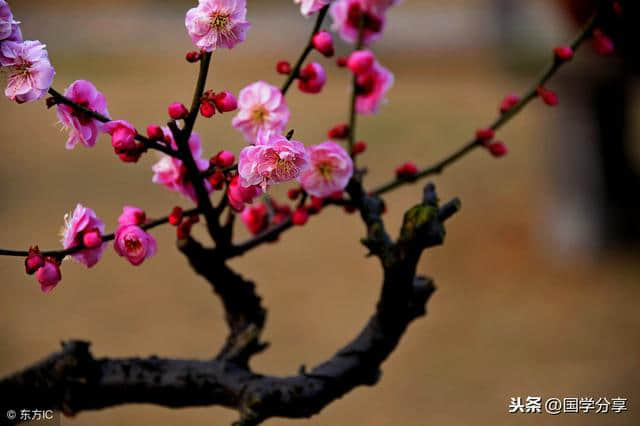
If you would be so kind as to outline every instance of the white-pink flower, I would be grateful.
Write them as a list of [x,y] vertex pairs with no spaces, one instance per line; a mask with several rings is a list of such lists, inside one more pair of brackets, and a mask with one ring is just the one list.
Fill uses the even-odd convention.
[[8,73],[8,80],[5,95],[10,99],[18,103],[28,102],[40,99],[45,96],[52,83],[55,72],[49,60],[45,45],[37,41],[26,41],[22,42],[10,41],[3,41],[0,45],[0,64]]
[[314,13],[318,11],[330,3],[330,0],[294,0],[295,4],[300,4],[301,12],[304,16],[309,16]]
[[137,225],[120,225],[115,232],[114,247],[115,251],[121,256],[126,258],[132,265],[137,266],[141,264],[146,259],[156,254],[157,246],[155,238]]
[[93,210],[82,205],[78,204],[72,213],[65,215],[65,224],[62,233],[62,244],[64,249],[70,249],[81,245],[87,247],[71,255],[72,258],[88,267],[94,266],[99,260],[107,245],[101,241],[101,237],[104,233],[104,222],[98,218]]
[[367,0],[335,0],[330,7],[330,13],[333,20],[333,28],[340,36],[344,40],[351,43],[357,43],[360,28],[360,22],[363,21],[363,43],[367,44],[378,39],[381,35],[385,24],[385,10]]
[[377,112],[380,104],[386,100],[386,94],[393,84],[394,80],[393,74],[386,68],[381,65],[376,61],[369,71],[358,75],[356,79],[356,111],[360,114],[373,114]]
[[241,151],[238,166],[238,171],[240,178],[240,184],[245,187],[259,185],[264,191],[270,185],[293,180],[297,178],[309,165],[309,155],[301,141],[289,140],[282,135],[272,137],[258,145],[247,146]]
[[283,132],[289,120],[290,112],[285,99],[280,89],[263,81],[258,81],[242,89],[239,94],[238,99],[238,105],[239,111],[232,121],[232,126],[242,132],[247,140],[251,143],[255,143],[259,138],[268,137],[273,134],[279,134]]
[[189,10],[186,15],[185,22],[187,31],[193,42],[198,48],[211,52],[220,47],[224,47],[230,49],[240,42],[244,41],[250,24],[246,19],[246,0],[199,0],[198,6]]
[[[86,147],[93,147],[96,143],[97,139],[102,128],[101,122],[67,105],[59,103],[56,107],[57,109],[57,115],[64,128],[69,129],[69,136],[66,143],[66,149],[73,149],[79,142]],[[90,82],[85,80],[77,80],[67,87],[63,95],[77,104],[107,117],[108,113],[105,96]]]
[[[155,183],[161,184],[171,190],[176,191],[189,198],[195,202],[197,199],[195,189],[192,183],[187,178],[186,168],[180,160],[170,156],[163,154],[160,160],[151,167],[154,173],[152,180]],[[196,165],[200,171],[206,170],[209,166],[209,162],[202,158],[202,150],[201,139],[197,133],[192,132],[189,142],[189,146]],[[165,127],[162,128],[166,139],[170,141],[170,145],[175,149],[177,149],[176,143],[169,129]],[[208,192],[212,191],[212,185],[205,179],[203,182]]]
[[348,183],[353,173],[353,163],[351,158],[347,153],[342,146],[332,141],[329,141],[307,148],[310,160],[310,167],[301,173],[299,180],[304,190],[308,193],[313,196],[324,198],[336,192],[344,190]]

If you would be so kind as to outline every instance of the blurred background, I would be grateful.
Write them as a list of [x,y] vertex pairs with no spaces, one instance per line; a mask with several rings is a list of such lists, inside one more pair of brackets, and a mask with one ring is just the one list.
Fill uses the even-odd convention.
[[[383,378],[376,387],[360,387],[309,420],[268,420],[267,425],[603,425],[638,425],[640,417],[640,335],[637,213],[638,117],[637,87],[618,58],[597,58],[587,44],[570,67],[565,67],[549,86],[558,92],[561,104],[553,110],[536,101],[499,134],[511,151],[499,161],[479,150],[434,179],[442,198],[461,197],[464,210],[449,222],[445,246],[425,252],[418,270],[435,278],[438,290],[428,304],[428,316],[413,323],[398,348],[383,366]],[[394,71],[397,80],[378,116],[361,118],[358,134],[370,147],[360,160],[371,170],[365,183],[371,187],[392,178],[394,167],[408,159],[425,166],[453,150],[496,116],[498,103],[506,93],[525,90],[548,59],[551,48],[570,39],[577,23],[557,1],[473,0],[407,0],[390,12],[386,35],[374,48],[382,63]],[[166,226],[153,231],[159,242],[159,254],[136,269],[109,250],[92,271],[72,262],[64,263],[62,284],[50,294],[42,294],[34,278],[25,276],[21,258],[0,258],[0,375],[7,375],[58,349],[61,339],[90,339],[94,356],[212,357],[227,333],[219,301],[174,248],[174,230]],[[76,79],[90,79],[106,95],[111,117],[128,119],[139,128],[164,121],[168,102],[190,102],[196,70],[182,58],[192,48],[184,28],[184,14],[196,1],[22,1],[9,1],[26,38],[45,41],[57,73],[53,87],[62,90]],[[358,218],[333,208],[283,236],[278,244],[266,245],[233,262],[238,271],[255,280],[269,313],[265,336],[272,348],[252,360],[254,370],[285,376],[324,360],[356,334],[373,311],[381,280],[379,267],[358,242],[364,230]],[[151,152],[135,166],[118,162],[105,136],[95,148],[66,151],[55,113],[40,103],[20,106],[0,100],[0,222],[0,247],[22,249],[36,243],[48,249],[57,247],[64,214],[80,202],[95,209],[112,230],[124,203],[144,207],[150,216],[166,215],[173,205],[189,206],[187,201],[151,183],[151,169],[158,156]],[[236,91],[259,78],[280,86],[283,79],[273,71],[277,60],[297,58],[311,27],[290,0],[248,0],[251,28],[247,41],[232,51],[215,53],[209,88]],[[304,95],[293,89],[288,97],[296,136],[307,144],[323,142],[328,128],[346,119],[348,74],[315,54],[329,71],[329,85],[320,96]],[[146,405],[128,405],[96,412],[83,412],[63,425],[228,425],[237,413],[220,407],[173,410]],[[507,415],[509,397],[628,397],[629,412],[622,414]],[[625,99],[624,138],[605,133],[595,103],[603,83],[620,82],[625,75],[621,96]],[[244,140],[230,127],[231,114],[197,122],[207,156],[224,148],[239,152]],[[387,196],[387,227],[395,234],[404,211],[420,199],[421,185],[401,189]],[[614,146],[619,156],[605,165],[599,150]],[[625,186],[607,177],[606,170],[625,170]],[[622,108],[621,98],[612,98],[599,109]],[[238,240],[248,236],[239,225]]]

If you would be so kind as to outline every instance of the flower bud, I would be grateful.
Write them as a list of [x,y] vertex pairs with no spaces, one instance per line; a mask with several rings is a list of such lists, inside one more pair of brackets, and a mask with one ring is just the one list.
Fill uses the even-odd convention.
[[348,124],[344,123],[342,123],[335,126],[328,131],[328,135],[329,139],[344,139],[348,137],[349,135],[349,128]]
[[573,49],[569,46],[559,46],[554,49],[554,54],[557,59],[563,61],[568,61],[572,59],[574,55],[574,53]]
[[366,142],[362,141],[358,141],[356,142],[355,142],[352,148],[352,153],[353,155],[357,155],[365,152],[367,148],[367,146]]
[[504,114],[520,102],[520,98],[519,95],[515,94],[509,94],[502,100],[500,106],[499,111],[500,109],[500,113]]
[[189,112],[186,107],[186,106],[181,103],[177,102],[174,102],[169,105],[168,109],[168,113],[170,117],[174,120],[184,119],[188,116]]
[[508,149],[506,145],[502,142],[498,141],[490,143],[487,147],[492,156],[496,157],[497,158],[501,157],[507,154],[508,153]]
[[149,125],[146,130],[147,132],[147,136],[152,140],[163,141],[165,137],[164,133],[161,127],[156,125]]
[[301,189],[299,188],[292,188],[287,191],[287,196],[291,201],[295,200],[299,197],[301,193]]
[[225,168],[229,167],[233,165],[235,161],[235,156],[231,151],[222,150],[215,155],[210,162],[214,165],[221,168]]
[[55,258],[47,257],[44,261],[43,266],[38,269],[36,273],[36,280],[40,283],[42,292],[47,293],[54,289],[61,279],[61,273],[59,263]]
[[537,88],[537,93],[541,98],[544,102],[546,104],[550,106],[554,106],[558,105],[558,98],[556,93],[551,90],[547,89],[546,88],[541,86]]
[[183,210],[181,207],[175,206],[172,210],[168,218],[169,223],[173,226],[177,226],[181,224],[182,223],[183,215]]
[[325,56],[329,57],[333,56],[335,52],[334,50],[333,41],[332,37],[330,33],[326,31],[321,31],[312,36],[312,43],[315,49]]
[[303,207],[299,207],[293,212],[292,219],[293,224],[297,226],[301,226],[307,223],[307,222],[309,218],[309,213],[308,213],[306,208]]
[[190,63],[194,63],[199,61],[201,57],[201,53],[198,51],[188,51],[185,57],[186,61]]
[[475,134],[476,140],[482,142],[483,144],[487,144],[489,142],[494,138],[495,134],[494,130],[491,128],[485,128],[481,129],[478,129]]
[[366,73],[371,70],[374,64],[375,60],[375,56],[371,51],[365,50],[359,50],[353,52],[349,57],[347,62],[347,66],[353,73],[357,75]]
[[413,162],[409,161],[404,163],[396,168],[395,172],[397,177],[401,179],[408,179],[414,177],[418,172],[418,167]]
[[348,58],[343,56],[339,56],[341,57],[336,58],[336,62],[337,66],[342,68],[347,66],[348,62]]
[[216,110],[215,105],[210,101],[206,100],[202,100],[200,106],[199,110],[201,115],[206,118],[210,118],[211,117],[215,114]]
[[237,100],[231,92],[227,91],[223,91],[215,95],[214,101],[215,105],[220,113],[229,112],[233,111],[237,109]]
[[593,47],[597,54],[604,56],[612,54],[614,52],[615,48],[613,40],[600,29],[596,29],[593,33]]
[[300,72],[300,77],[298,81],[298,87],[302,92],[314,94],[319,93],[325,85],[327,78],[324,68],[319,63],[313,62],[305,66]]
[[292,72],[292,68],[290,63],[288,61],[280,60],[282,61],[278,61],[276,67],[276,71],[280,74],[288,75]]
[[33,275],[40,267],[44,266],[45,260],[38,247],[39,246],[31,247],[30,246],[28,255],[25,259],[25,270],[28,275]]

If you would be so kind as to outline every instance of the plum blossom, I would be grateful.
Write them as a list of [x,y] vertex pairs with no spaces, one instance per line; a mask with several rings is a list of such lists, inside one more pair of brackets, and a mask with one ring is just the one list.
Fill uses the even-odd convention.
[[0,41],[8,39],[11,35],[19,23],[13,19],[13,15],[11,10],[9,6],[5,0],[0,0]]
[[308,148],[311,166],[300,174],[299,180],[304,190],[308,193],[313,196],[324,198],[336,192],[344,190],[348,183],[353,173],[353,164],[352,160],[342,146],[332,141],[328,141]]
[[126,258],[132,265],[137,266],[141,264],[146,259],[156,254],[157,246],[155,238],[138,226],[131,224],[118,227],[115,233],[114,248],[119,255]]
[[280,90],[280,89],[263,81],[258,81],[242,89],[239,94],[238,99],[238,105],[239,111],[232,121],[232,126],[242,132],[247,140],[251,143],[255,143],[258,138],[270,136],[272,134],[279,134],[283,132],[289,120],[290,112],[285,99]]
[[211,52],[221,47],[230,49],[245,39],[250,24],[246,19],[246,0],[199,0],[198,6],[189,10],[186,15],[185,24],[189,35],[192,41],[198,48]]
[[323,66],[316,62],[312,62],[303,67],[300,72],[300,77],[298,81],[298,87],[302,92],[307,93],[316,94],[320,92],[324,86],[327,80],[327,76]]
[[382,7],[382,3],[388,3],[388,2],[364,0],[335,0],[330,7],[330,13],[333,20],[333,24],[332,28],[337,32],[344,41],[351,43],[357,43],[360,30],[360,23],[363,19],[363,43],[368,44],[376,40],[381,36],[385,23],[385,17],[384,12],[386,9]]
[[[96,241],[95,235],[101,236],[104,234],[105,224],[98,218],[93,210],[82,205],[78,204],[72,213],[65,215],[65,224],[62,233],[62,244],[64,249],[70,249],[82,245],[87,247],[71,255],[72,258],[88,267],[94,266],[100,259],[107,245],[99,240],[96,245]],[[90,242],[89,246],[85,242]]]
[[[188,180],[186,168],[183,164],[181,160],[167,155],[162,155],[161,159],[151,167],[154,173],[152,180],[155,183],[161,184],[171,190],[176,191],[189,198],[195,202],[197,199],[195,189],[192,183]],[[197,166],[200,171],[206,170],[209,166],[209,161],[202,158],[202,152],[201,139],[197,133],[192,132],[189,141],[189,145],[192,155]],[[163,126],[164,136],[166,140],[170,141],[170,145],[177,150],[177,145],[169,129]],[[208,181],[203,180],[206,190],[211,193],[212,187]]]
[[309,16],[314,13],[318,11],[330,3],[330,0],[294,0],[295,4],[300,4],[301,12],[304,16]]
[[[99,133],[102,128],[101,122],[65,104],[57,104],[57,115],[64,128],[69,129],[69,137],[66,143],[66,149],[73,149],[79,142],[86,147],[93,147],[96,143]],[[85,80],[77,80],[67,87],[63,95],[83,107],[96,112],[104,116],[108,116],[108,113],[105,96],[90,82]]]
[[381,65],[376,61],[368,72],[357,75],[356,84],[356,111],[360,114],[373,114],[377,113],[380,104],[384,102],[386,94],[393,84],[394,80],[393,74],[386,68]]
[[269,224],[269,218],[267,206],[263,203],[261,203],[255,206],[249,206],[245,207],[240,216],[242,221],[250,232],[255,235],[267,228]]
[[294,180],[309,166],[309,155],[301,141],[291,140],[281,136],[273,136],[257,145],[245,147],[241,152],[239,157],[238,170],[240,177],[240,184],[245,187],[254,185],[258,185],[265,191],[269,185]]
[[250,204],[256,197],[262,193],[262,189],[257,185],[245,187],[240,184],[240,176],[234,176],[229,184],[227,195],[230,206],[236,211],[240,212],[245,208],[245,204]]
[[45,96],[52,83],[55,72],[49,60],[45,45],[37,41],[18,42],[14,41],[3,41],[0,45],[0,64],[8,72],[8,80],[5,95],[10,99],[18,103],[29,102],[40,99]]

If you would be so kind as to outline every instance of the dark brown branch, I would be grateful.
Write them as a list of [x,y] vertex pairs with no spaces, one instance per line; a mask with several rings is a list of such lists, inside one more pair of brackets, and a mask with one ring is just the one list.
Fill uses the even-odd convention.
[[[444,169],[451,165],[477,148],[483,146],[482,142],[476,139],[473,139],[448,156],[438,161],[434,164],[423,169],[410,178],[397,178],[372,190],[374,194],[381,195],[406,184],[413,183],[420,179],[437,174],[443,173]],[[489,127],[495,131],[499,129],[512,119],[534,99],[537,97],[537,88],[547,83],[566,62],[558,59],[555,54],[540,76],[522,97],[518,103],[493,121]],[[596,12],[571,43],[572,50],[576,51],[592,33],[597,24],[599,14]]]
[[226,321],[230,329],[230,333],[218,356],[219,359],[232,359],[236,362],[246,366],[250,356],[263,350],[267,345],[259,340],[266,318],[266,311],[261,304],[261,298],[255,293],[255,285],[234,272],[224,263],[226,258],[219,249],[207,249],[190,237],[186,240],[178,242],[178,248],[186,256],[195,272],[205,278],[211,285],[213,290],[220,298],[224,306]]

